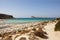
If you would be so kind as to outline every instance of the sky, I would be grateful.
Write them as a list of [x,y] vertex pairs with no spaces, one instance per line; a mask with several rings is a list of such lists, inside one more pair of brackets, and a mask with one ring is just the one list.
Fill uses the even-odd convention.
[[0,0],[0,13],[2,13],[12,15],[17,18],[24,17],[29,17],[33,16],[40,17],[60,17],[60,0]]

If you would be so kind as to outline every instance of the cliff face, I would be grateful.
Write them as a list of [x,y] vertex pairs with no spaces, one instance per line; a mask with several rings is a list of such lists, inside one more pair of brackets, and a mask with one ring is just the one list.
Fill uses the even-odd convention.
[[4,14],[0,14],[0,19],[9,19],[14,17],[11,15]]

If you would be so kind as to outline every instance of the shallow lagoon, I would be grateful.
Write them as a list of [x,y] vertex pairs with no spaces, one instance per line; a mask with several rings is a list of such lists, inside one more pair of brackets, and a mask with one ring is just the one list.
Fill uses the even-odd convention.
[[5,19],[5,21],[3,22],[8,23],[25,23],[32,22],[36,22],[45,21],[54,20],[54,18],[15,18],[13,19]]

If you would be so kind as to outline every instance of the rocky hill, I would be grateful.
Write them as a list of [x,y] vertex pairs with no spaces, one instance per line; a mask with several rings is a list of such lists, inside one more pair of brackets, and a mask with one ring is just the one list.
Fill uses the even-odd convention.
[[0,12],[0,19],[9,19],[14,17],[12,15],[2,14]]

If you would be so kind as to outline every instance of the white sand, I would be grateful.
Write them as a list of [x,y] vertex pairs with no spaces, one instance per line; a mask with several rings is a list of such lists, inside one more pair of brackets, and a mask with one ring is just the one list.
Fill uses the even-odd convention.
[[25,40],[30,40],[28,38],[30,37],[26,35],[23,35],[18,37],[14,40],[18,40],[22,37],[25,37],[27,39]]
[[48,23],[47,26],[45,26],[46,31],[48,35],[48,39],[46,40],[60,40],[60,35],[59,37],[60,33],[60,32],[56,32],[54,31],[55,25],[57,23]]
[[[55,25],[57,23],[53,22],[54,23],[50,22],[43,28],[45,28],[45,32],[46,31],[48,35],[47,34],[48,38],[49,39],[44,39],[40,38],[40,40],[60,40],[60,32],[59,31],[57,32],[54,31]],[[22,36],[27,37],[27,40],[29,40],[27,35],[23,35],[18,37],[14,40],[19,40]]]

